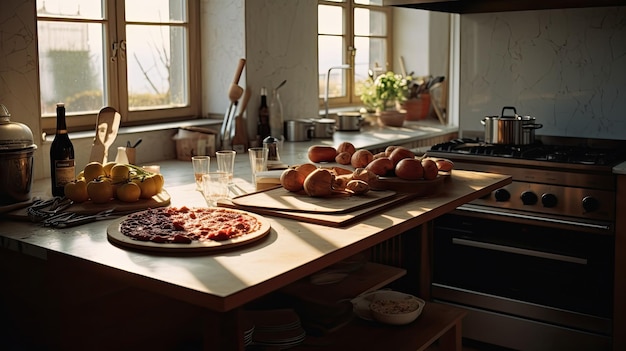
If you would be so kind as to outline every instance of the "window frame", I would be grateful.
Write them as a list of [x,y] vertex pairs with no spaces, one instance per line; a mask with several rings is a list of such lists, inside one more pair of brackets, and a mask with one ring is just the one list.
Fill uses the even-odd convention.
[[[349,66],[354,68],[355,64],[355,37],[386,38],[386,62],[382,63],[384,69],[391,69],[393,58],[393,10],[390,6],[370,5],[355,3],[355,0],[318,0],[318,5],[324,5],[342,7],[344,18],[344,38],[343,57],[347,58]],[[355,36],[354,13],[356,8],[360,8],[379,11],[385,14],[386,18],[386,36],[371,35],[367,36],[359,35]],[[363,105],[360,100],[360,96],[356,94],[356,86],[354,69],[342,70],[346,78],[346,96],[328,98],[328,106],[331,108],[338,108]],[[321,109],[325,108],[323,95],[324,91],[318,91],[318,101]],[[318,55],[318,71],[320,70],[319,63],[319,52]],[[318,29],[318,49],[320,35]]]
[[[119,49],[117,57],[112,57],[113,46],[126,41],[126,25],[139,23],[125,20],[125,2],[130,0],[104,0],[103,5],[103,19],[93,19],[69,18],[59,16],[46,16],[41,20],[81,23],[99,23],[103,25],[103,65],[107,66],[104,78],[104,89],[103,94],[108,101],[106,105],[117,110],[121,116],[121,126],[145,125],[187,119],[196,118],[201,115],[201,83],[200,5],[198,1],[186,0],[187,21],[179,25],[187,28],[187,61],[189,78],[187,84],[189,102],[187,106],[149,109],[130,111],[128,104],[127,63]],[[95,129],[98,110],[92,113],[67,113],[67,119],[68,131],[86,131]],[[40,115],[42,131],[48,134],[54,134],[56,129],[56,119],[54,115]],[[39,14],[36,16],[37,24],[40,20]],[[39,81],[37,89],[42,89]]]

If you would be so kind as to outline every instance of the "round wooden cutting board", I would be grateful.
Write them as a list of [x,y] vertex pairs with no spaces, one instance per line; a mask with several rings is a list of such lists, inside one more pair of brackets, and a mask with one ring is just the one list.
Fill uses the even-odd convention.
[[150,251],[174,253],[186,253],[207,252],[232,248],[242,245],[249,244],[266,236],[270,232],[271,226],[267,219],[257,214],[245,211],[233,209],[229,209],[229,211],[244,213],[257,219],[261,225],[258,229],[245,235],[222,241],[215,241],[211,240],[202,242],[196,241],[187,244],[183,243],[157,243],[149,241],[144,241],[136,240],[121,233],[120,228],[121,223],[129,216],[120,217],[108,226],[107,231],[107,236],[110,242],[127,248]]

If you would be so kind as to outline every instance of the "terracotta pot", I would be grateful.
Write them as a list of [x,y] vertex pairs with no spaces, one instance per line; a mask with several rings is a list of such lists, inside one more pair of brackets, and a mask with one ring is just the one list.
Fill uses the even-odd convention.
[[410,99],[404,102],[403,107],[407,112],[406,120],[421,120],[425,119],[430,115],[430,111],[431,103],[430,94],[419,94],[421,95],[417,98]]
[[377,112],[377,118],[379,125],[384,126],[399,127],[403,126],[403,124],[406,118],[406,111],[391,110],[389,111],[383,111]]

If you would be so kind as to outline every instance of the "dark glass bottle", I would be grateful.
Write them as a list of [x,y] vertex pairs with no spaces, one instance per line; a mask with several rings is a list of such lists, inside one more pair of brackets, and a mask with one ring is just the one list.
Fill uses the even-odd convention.
[[58,103],[56,108],[57,120],[56,133],[50,149],[51,181],[52,196],[64,196],[64,186],[75,179],[75,169],[74,148],[67,131],[65,115],[65,108],[63,103]]
[[261,104],[259,109],[259,113],[257,127],[257,132],[259,141],[263,141],[266,137],[270,136],[270,123],[269,108],[267,104],[267,91],[264,86],[261,90]]

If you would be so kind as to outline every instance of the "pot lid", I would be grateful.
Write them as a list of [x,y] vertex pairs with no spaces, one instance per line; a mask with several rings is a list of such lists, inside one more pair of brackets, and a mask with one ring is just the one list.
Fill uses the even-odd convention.
[[28,126],[22,123],[10,121],[10,114],[5,105],[0,104],[0,151],[15,150],[30,148],[36,149],[37,146],[34,144],[32,132]]

